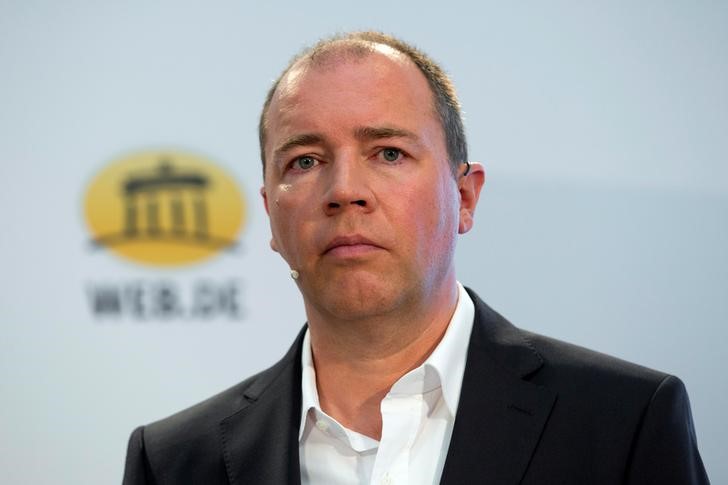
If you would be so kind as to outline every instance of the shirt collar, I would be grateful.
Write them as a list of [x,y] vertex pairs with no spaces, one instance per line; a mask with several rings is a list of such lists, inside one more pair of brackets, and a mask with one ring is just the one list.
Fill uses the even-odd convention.
[[[455,416],[459,401],[469,341],[474,319],[474,304],[462,285],[457,281],[458,293],[458,300],[453,314],[444,335],[434,350],[421,366],[409,372],[393,385],[391,393],[411,393],[410,384],[415,380],[421,382],[417,385],[420,393],[428,392],[442,386],[442,395],[451,416]],[[316,383],[316,375],[312,355],[309,330],[307,328],[302,344],[302,403],[299,436],[299,442],[304,432],[309,410],[321,411]]]
[[458,282],[459,295],[457,305],[443,338],[432,353],[426,360],[423,365],[425,369],[425,384],[428,388],[433,386],[428,381],[438,379],[442,389],[443,398],[452,416],[455,416],[459,402],[467,356],[467,351],[474,320],[474,304],[462,285]]
[[301,416],[299,432],[299,441],[301,440],[305,427],[308,413],[310,409],[320,409],[319,400],[317,389],[315,369],[314,367],[310,342],[310,335],[307,328],[302,344],[302,401]]

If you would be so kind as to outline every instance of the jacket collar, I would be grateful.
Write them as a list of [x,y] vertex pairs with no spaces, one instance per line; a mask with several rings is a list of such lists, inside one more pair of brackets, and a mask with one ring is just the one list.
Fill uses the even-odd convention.
[[525,472],[547,421],[557,395],[550,390],[531,383],[524,379],[540,370],[543,360],[518,329],[489,307],[473,291],[467,290],[476,305],[475,322],[469,348],[460,401],[441,481],[443,485],[470,483],[474,477],[483,477],[483,482],[510,484],[519,483]]
[[[485,304],[473,291],[467,289],[475,305],[475,316],[456,419],[441,480],[444,485],[468,483],[476,476],[493,483],[518,483],[525,472],[556,398],[555,392],[525,381],[543,365],[542,359],[519,330]],[[287,484],[300,485],[300,470],[298,450],[298,436],[301,408],[301,350],[305,326],[288,352],[276,365],[261,374],[245,392],[242,407],[220,423],[224,460],[230,484]]]

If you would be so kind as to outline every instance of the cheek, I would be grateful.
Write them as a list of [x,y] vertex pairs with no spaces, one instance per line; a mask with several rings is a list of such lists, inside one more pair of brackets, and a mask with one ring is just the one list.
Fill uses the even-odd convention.
[[420,192],[429,195],[422,197],[421,195],[418,202],[413,202],[420,206],[425,213],[421,218],[426,221],[428,225],[425,229],[431,232],[433,238],[439,239],[456,231],[459,211],[459,193],[455,184],[451,179],[444,179]]
[[279,250],[285,252],[289,245],[289,240],[292,233],[295,233],[292,226],[297,218],[295,214],[290,208],[294,207],[283,200],[278,199],[273,201],[270,211],[270,217],[271,231]]
[[422,215],[423,224],[421,237],[425,239],[425,250],[429,253],[426,258],[434,263],[439,259],[453,253],[459,224],[459,194],[455,185],[449,179],[433,187],[427,204],[423,204],[423,209],[427,213]]
[[305,190],[291,184],[280,184],[268,200],[270,222],[274,243],[279,253],[289,262],[296,259],[297,252],[305,235],[305,221],[310,218],[308,212],[311,207],[310,197],[306,196]]

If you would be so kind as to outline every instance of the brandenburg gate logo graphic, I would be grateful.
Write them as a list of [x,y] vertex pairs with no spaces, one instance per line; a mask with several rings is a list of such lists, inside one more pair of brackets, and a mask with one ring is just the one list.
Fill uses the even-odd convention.
[[[141,237],[158,238],[162,236],[171,236],[176,239],[192,236],[192,240],[201,243],[208,243],[207,220],[208,216],[205,201],[205,191],[209,182],[208,178],[199,173],[175,173],[172,165],[167,160],[160,163],[158,173],[142,177],[131,177],[124,185],[124,191],[126,210],[124,238],[136,238]],[[171,231],[165,234],[160,224],[160,212],[158,192],[167,190],[171,196],[170,212],[172,223]],[[192,205],[194,219],[192,232],[188,232],[186,226],[186,209]],[[140,228],[140,208],[146,212],[146,227]]]
[[94,245],[106,248],[124,257],[145,264],[171,266],[196,262],[237,245],[236,238],[245,220],[244,203],[237,185],[232,178],[211,162],[199,156],[183,152],[163,152],[149,151],[137,153],[111,163],[92,181],[86,194],[84,209]]

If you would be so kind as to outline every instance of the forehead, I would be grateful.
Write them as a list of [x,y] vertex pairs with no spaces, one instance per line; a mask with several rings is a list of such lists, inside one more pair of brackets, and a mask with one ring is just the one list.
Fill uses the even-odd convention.
[[311,59],[305,58],[294,65],[282,79],[271,101],[268,114],[268,139],[292,130],[305,128],[301,124],[313,124],[324,115],[329,128],[333,121],[343,128],[349,122],[383,124],[398,122],[431,124],[436,118],[432,93],[428,81],[419,69],[409,58],[388,46],[376,45],[364,51],[333,50]]
[[387,45],[368,42],[354,42],[340,41],[332,44],[315,53],[304,57],[293,64],[279,84],[275,98],[282,99],[304,85],[304,81],[310,78],[335,77],[353,69],[359,68],[367,71],[375,77],[384,77],[389,74],[394,74],[406,77],[405,81],[415,84],[420,84],[427,81],[412,60],[404,54]]

